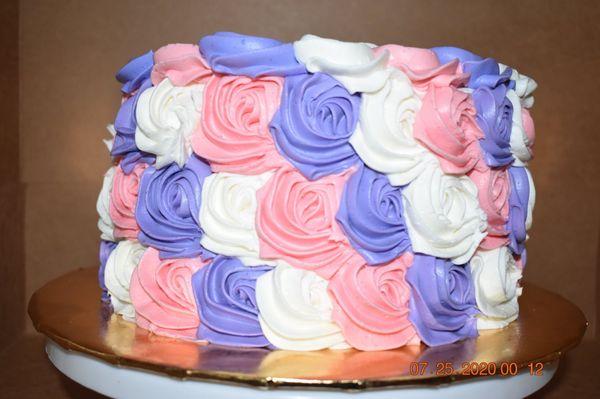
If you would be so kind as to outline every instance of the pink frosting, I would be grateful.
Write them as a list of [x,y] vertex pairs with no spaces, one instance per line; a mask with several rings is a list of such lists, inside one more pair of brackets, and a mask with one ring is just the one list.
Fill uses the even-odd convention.
[[199,258],[186,258],[160,260],[159,251],[149,246],[132,276],[130,288],[130,296],[136,312],[136,323],[141,327],[157,334],[176,338],[195,339],[197,329],[200,323],[191,282],[192,275],[206,264]]
[[137,202],[139,184],[141,176],[147,165],[139,162],[128,176],[124,173],[120,166],[116,167],[110,197],[109,214],[115,225],[114,234],[116,238],[137,238],[138,234],[140,230],[135,218],[135,210]]
[[435,53],[431,49],[416,48],[390,44],[375,48],[375,52],[377,55],[385,51],[389,51],[390,57],[388,63],[389,66],[399,69],[405,73],[411,81],[416,92],[422,96],[427,92],[430,86],[458,86],[468,81],[469,75],[461,72],[459,60],[454,60],[446,64],[441,65]]
[[193,83],[203,82],[213,74],[200,54],[198,45],[190,44],[171,44],[158,49],[154,54],[154,65],[151,74],[151,80],[154,86],[161,81],[168,77],[173,85],[178,86],[184,86]]
[[478,189],[478,197],[480,206],[487,216],[488,222],[488,234],[480,244],[480,248],[488,250],[498,248],[508,244],[508,232],[506,229],[506,224],[508,220],[509,211],[510,182],[508,173],[505,168],[491,169],[483,162],[479,162],[477,166],[467,175],[474,182]]
[[280,103],[283,79],[278,77],[266,77],[254,79],[243,76],[212,76],[205,89],[201,125],[192,138],[192,147],[197,154],[210,162],[212,170],[216,172],[229,172],[241,174],[257,174],[283,166],[286,162],[277,150],[269,130],[269,124]]
[[529,142],[528,149],[533,157],[533,146],[535,142],[535,128],[534,121],[531,115],[529,110],[525,108],[522,108],[522,118],[524,130]]
[[258,206],[256,219],[260,248],[260,257],[267,259],[283,259],[293,266],[314,271],[326,279],[331,278],[338,270],[360,258],[352,249],[335,218],[345,182],[351,173],[332,175],[313,181],[308,181],[297,170],[287,167],[279,170],[257,193]]
[[444,172],[451,174],[464,174],[471,170],[481,158],[482,154],[477,140],[483,138],[483,134],[475,120],[476,110],[470,95],[452,87],[438,87],[432,86],[424,97],[422,106],[417,114],[414,126],[414,137],[432,151],[438,158]]
[[396,348],[409,344],[419,344],[419,339],[413,326],[409,320],[409,309],[410,287],[405,278],[407,270],[412,264],[413,255],[409,253],[405,253],[400,257],[384,265],[378,266],[370,266],[363,262],[353,264],[341,269],[330,281],[328,288],[333,300],[333,319],[340,327],[347,342],[354,347],[361,350],[383,350]]

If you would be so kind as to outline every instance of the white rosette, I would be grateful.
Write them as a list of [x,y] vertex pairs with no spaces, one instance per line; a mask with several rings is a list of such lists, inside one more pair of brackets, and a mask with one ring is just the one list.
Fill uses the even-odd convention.
[[104,143],[108,150],[109,154],[111,154],[114,142],[114,139],[117,133],[114,127],[114,124],[107,124],[106,128],[110,135],[110,139],[103,139],[103,143]]
[[196,84],[183,87],[174,86],[169,79],[165,79],[156,86],[145,90],[140,96],[136,108],[136,115],[137,125],[135,135],[135,141],[138,148],[143,151],[157,155],[155,167],[159,169],[173,162],[183,167],[191,153],[190,137],[196,127],[200,117],[202,104],[204,85]]
[[135,311],[130,296],[130,284],[132,273],[137,266],[146,248],[137,241],[131,240],[125,240],[119,242],[115,248],[111,253],[106,263],[104,278],[114,312],[123,316],[124,320],[135,321]]
[[406,185],[420,174],[430,164],[438,164],[435,156],[417,142],[413,135],[413,127],[416,116],[421,107],[421,101],[419,97],[414,91],[411,83],[407,76],[400,71],[394,70],[383,88],[376,92],[362,95],[359,123],[355,132],[350,139],[350,143],[361,158],[369,167],[387,175],[392,185]]
[[389,55],[387,51],[377,56],[373,52],[372,45],[361,43],[345,42],[332,39],[323,38],[313,35],[306,35],[294,43],[294,50],[296,59],[305,66],[310,73],[321,72],[329,74],[343,84],[350,93],[362,92],[369,93],[379,90],[385,83],[391,71],[387,67]]
[[241,175],[223,172],[212,174],[205,179],[203,184],[200,217],[200,225],[204,232],[200,242],[204,248],[219,254],[238,257],[246,266],[269,265],[274,265],[274,261],[267,261],[259,258],[259,242],[255,222],[257,207],[256,193],[274,173],[269,171],[259,175]]
[[110,197],[115,171],[115,166],[109,168],[104,175],[102,188],[97,199],[96,207],[99,217],[97,225],[101,233],[101,239],[108,241],[116,241],[114,234],[114,224],[110,216],[109,210],[110,206]]
[[508,90],[506,94],[507,99],[510,101],[513,107],[512,122],[512,126],[510,138],[510,142],[511,152],[515,159],[514,166],[526,166],[528,161],[532,159],[532,153],[530,150],[531,144],[523,124],[522,107],[519,98],[514,90]]
[[[525,75],[518,72],[515,68],[511,68],[511,75],[510,79],[515,82],[515,87],[514,89],[521,102],[522,106],[526,108],[531,108],[534,104],[534,98],[532,94],[537,88],[538,86],[537,82],[533,79]],[[502,73],[509,67],[499,62],[499,72]]]
[[337,324],[332,321],[332,304],[327,289],[327,281],[310,271],[295,268],[283,262],[278,267],[260,276],[256,284],[256,299],[259,312],[259,319],[264,336],[275,346],[281,349],[300,351],[311,351],[325,349],[344,349],[349,348]]
[[477,329],[492,329],[503,328],[518,317],[519,308],[518,299],[522,292],[522,287],[519,286],[518,282],[522,275],[522,271],[517,265],[507,246],[491,250],[481,250],[476,252],[470,262],[470,268],[474,284],[477,305],[481,313],[477,319]]
[[458,177],[444,174],[438,166],[429,166],[402,191],[406,224],[414,252],[418,252],[442,258],[449,258],[456,264],[465,264],[471,257],[487,233],[487,218],[485,212],[480,208],[475,184],[466,176]]

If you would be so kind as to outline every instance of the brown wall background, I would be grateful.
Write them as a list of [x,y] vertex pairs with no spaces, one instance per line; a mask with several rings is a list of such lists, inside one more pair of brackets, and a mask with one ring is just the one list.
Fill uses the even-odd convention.
[[118,68],[133,56],[171,42],[196,42],[201,36],[221,29],[274,37],[291,42],[306,32],[345,40],[427,47],[451,43],[500,60],[535,78],[539,84],[533,113],[537,128],[536,157],[531,166],[538,191],[526,279],[563,294],[582,308],[592,324],[588,337],[593,336],[598,315],[600,204],[598,105],[600,58],[600,9],[595,1],[382,1],[319,0],[237,1],[104,1],[98,2],[21,0],[20,5],[20,160],[21,180],[25,185],[25,228],[26,298],[46,281],[72,269],[96,264],[97,239],[95,201],[102,175],[110,162],[101,140],[107,137],[105,125],[113,120],[119,104],[118,86],[113,77]]
[[2,260],[0,264],[0,351],[2,351],[23,328],[25,297],[24,293],[25,275],[23,260],[23,191],[19,179],[19,134],[18,96],[18,1],[11,0],[0,3],[0,58],[2,62],[2,73],[0,73],[0,107],[1,111],[0,126],[0,254]]

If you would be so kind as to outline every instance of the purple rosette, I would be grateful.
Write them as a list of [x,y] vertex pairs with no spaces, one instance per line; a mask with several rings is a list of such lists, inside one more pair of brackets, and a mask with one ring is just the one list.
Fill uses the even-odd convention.
[[413,324],[423,342],[430,346],[437,346],[452,343],[465,338],[476,337],[478,334],[476,316],[479,312],[477,308],[472,277],[468,267],[464,265],[455,265],[449,260],[415,253],[413,264],[408,270],[406,278],[411,287],[411,294],[409,304],[409,319]]
[[286,77],[280,107],[271,121],[270,129],[279,152],[309,179],[314,180],[327,175],[341,172],[353,165],[359,163],[360,159],[348,141],[354,132],[358,123],[360,104],[360,96],[350,94],[341,83],[328,75],[319,73]]
[[173,258],[188,258],[201,256],[205,259],[213,255],[199,244],[203,232],[199,224],[199,217],[201,202],[201,195],[204,179],[211,174],[210,166],[192,154],[183,169],[174,163],[158,170],[152,166],[148,167],[143,173],[140,181],[138,199],[135,214],[140,230],[138,238],[142,244],[159,249],[160,259]]
[[513,253],[520,255],[524,252],[527,234],[526,230],[527,210],[530,193],[529,181],[526,169],[522,167],[510,167],[508,170],[510,179],[511,189],[509,200],[509,216],[506,228],[509,233],[509,247]]
[[106,264],[109,257],[112,252],[117,245],[116,242],[101,240],[99,250],[99,260],[100,264],[98,272],[98,279],[99,285],[102,290],[101,301],[104,303],[110,304],[110,299],[107,288],[105,284],[105,276],[104,278]]
[[116,133],[111,152],[111,156],[121,158],[120,164],[125,174],[130,174],[138,163],[143,162],[149,164],[155,163],[155,156],[151,154],[139,150],[135,142],[135,134],[137,123],[135,113],[138,100],[140,96],[144,91],[152,86],[150,79],[145,79],[135,94],[122,103],[114,122],[114,126]]
[[500,85],[505,85],[510,88],[514,88],[514,81],[510,80],[512,72],[511,68],[507,68],[500,73],[500,67],[497,61],[491,58],[483,58],[467,50],[455,47],[446,46],[444,47],[436,47],[431,49],[437,56],[441,64],[445,64],[455,59],[459,60],[462,66],[463,72],[471,74],[467,87],[474,89],[481,87],[494,88]]
[[410,249],[411,245],[403,215],[402,192],[400,187],[391,186],[387,177],[363,165],[354,173],[346,183],[336,218],[340,224],[351,244],[365,259],[369,265],[377,265],[391,261]]
[[255,290],[257,278],[273,268],[265,266],[247,267],[239,259],[218,255],[212,262],[195,273],[192,278],[192,285],[201,322],[197,335],[198,339],[210,341],[210,343],[233,346],[260,347],[269,346],[269,342],[263,334],[258,318],[258,308],[256,302]]
[[144,81],[149,78],[154,64],[154,54],[151,50],[146,53],[132,59],[116,73],[116,78],[122,85],[121,91],[125,94],[130,94],[139,89]]
[[217,32],[204,37],[199,42],[200,52],[213,71],[224,74],[249,76],[253,78],[261,76],[285,76],[306,73],[306,68],[296,60],[292,43],[283,43],[274,39],[239,34],[231,32]]
[[502,167],[511,164],[514,160],[511,150],[510,140],[512,127],[513,106],[510,100],[506,96],[506,87],[501,85],[493,89],[483,86],[474,90],[472,97],[477,111],[476,120],[484,134],[484,138],[479,140],[486,164],[491,167]]

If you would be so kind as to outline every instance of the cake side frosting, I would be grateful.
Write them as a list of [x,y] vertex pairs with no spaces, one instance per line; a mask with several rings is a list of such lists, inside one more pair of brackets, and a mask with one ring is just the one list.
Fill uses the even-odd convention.
[[117,74],[123,99],[107,140],[113,166],[106,172],[97,204],[101,236],[99,280],[103,301],[126,319],[156,334],[223,345],[307,351],[325,349],[385,350],[421,343],[435,347],[478,336],[478,330],[503,328],[518,317],[519,281],[526,263],[526,247],[535,201],[535,187],[527,165],[533,156],[535,129],[530,110],[537,82],[513,68],[456,47],[413,48],[392,44],[353,43],[307,35],[292,43],[228,32],[220,32],[201,38],[198,44],[171,44],[132,59]]

